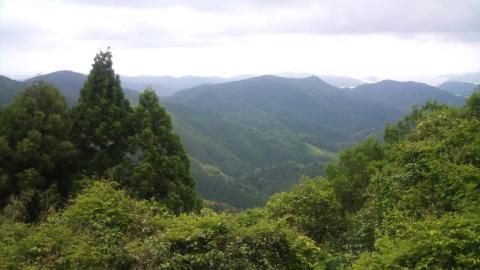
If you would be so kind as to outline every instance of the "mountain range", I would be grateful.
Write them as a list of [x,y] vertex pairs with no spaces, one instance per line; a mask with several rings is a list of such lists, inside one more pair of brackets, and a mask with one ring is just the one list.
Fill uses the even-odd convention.
[[[223,81],[218,76],[200,79],[196,77],[184,78],[183,85],[191,88],[181,90],[161,99],[173,118],[175,131],[179,134],[192,161],[191,171],[197,180],[197,189],[204,198],[239,208],[259,206],[273,193],[285,190],[294,183],[298,182],[302,175],[317,175],[322,173],[325,162],[335,160],[337,151],[370,135],[381,137],[383,126],[394,121],[409,111],[413,105],[420,105],[429,99],[456,106],[463,104],[465,98],[449,93],[459,90],[455,87],[444,90],[418,82],[400,82],[388,80],[370,84],[362,84],[352,89],[336,87],[314,76],[303,78],[289,78],[268,75],[233,81]],[[8,104],[22,88],[36,81],[43,80],[56,85],[71,105],[75,103],[86,77],[82,74],[68,71],[58,71],[21,82],[0,76],[0,105]],[[126,96],[134,105],[137,101],[140,89],[149,81],[153,87],[160,85],[170,91],[176,78],[156,77],[161,79],[134,77],[121,77]]]
[[411,110],[412,105],[420,105],[425,103],[429,99],[455,106],[461,106],[464,102],[463,98],[454,96],[448,92],[423,83],[414,82],[410,81],[406,82],[401,82],[390,80],[386,80],[375,83],[360,85],[349,92],[349,96],[368,101],[372,101],[405,113]]
[[470,95],[479,85],[472,83],[468,82],[454,81],[447,81],[437,86],[437,88],[444,90],[458,96],[466,97]]

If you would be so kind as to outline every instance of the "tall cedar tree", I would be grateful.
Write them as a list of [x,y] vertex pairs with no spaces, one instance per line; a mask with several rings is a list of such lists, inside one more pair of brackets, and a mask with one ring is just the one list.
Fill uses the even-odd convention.
[[82,164],[84,169],[82,173],[88,176],[94,175],[100,177],[104,175],[106,170],[116,165],[121,161],[127,147],[127,139],[129,134],[128,119],[131,109],[128,101],[125,97],[120,84],[120,80],[118,75],[116,75],[112,67],[112,56],[111,52],[107,51],[98,53],[94,59],[93,67],[80,93],[80,98],[77,106],[73,107],[73,124],[72,135],[82,155],[82,160],[89,161]]
[[123,163],[116,167],[114,175],[123,185],[128,187],[139,198],[154,198],[164,202],[174,213],[186,212],[199,209],[200,204],[195,192],[195,183],[189,171],[190,163],[178,136],[172,132],[172,123],[170,117],[161,105],[153,90],[148,89],[139,96],[139,105],[135,108],[130,120],[134,134],[129,139],[129,153],[125,157]]
[[4,207],[4,213],[14,220],[23,219],[30,221],[35,220],[41,212],[56,206],[66,200],[71,187],[71,174],[69,170],[76,152],[74,145],[67,137],[71,122],[68,118],[68,108],[65,100],[54,86],[43,83],[38,83],[23,90],[13,103],[2,112],[0,119],[0,204]]

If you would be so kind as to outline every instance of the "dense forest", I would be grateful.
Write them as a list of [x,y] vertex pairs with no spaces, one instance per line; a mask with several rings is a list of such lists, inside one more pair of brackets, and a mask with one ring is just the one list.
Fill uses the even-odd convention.
[[[112,54],[107,51],[96,55],[91,71],[81,89],[78,103],[71,108],[55,86],[42,82],[26,87],[11,103],[0,111],[0,269],[307,269],[480,269],[480,89],[469,96],[463,107],[453,107],[430,101],[412,111],[396,123],[385,127],[383,140],[371,137],[339,152],[337,160],[327,164],[322,175],[315,169],[304,166],[311,174],[289,190],[272,195],[264,206],[235,213],[216,212],[203,206],[195,191],[195,182],[190,173],[190,161],[179,138],[173,131],[172,121],[153,90],[147,88],[138,98],[138,105],[131,106],[112,67]],[[255,173],[277,176],[274,167]]]

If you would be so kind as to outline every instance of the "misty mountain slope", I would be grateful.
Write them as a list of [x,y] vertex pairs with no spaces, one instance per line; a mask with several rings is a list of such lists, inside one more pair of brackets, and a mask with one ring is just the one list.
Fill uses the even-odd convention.
[[[210,112],[224,118],[232,119],[261,128],[268,127],[279,129],[295,130],[295,132],[316,133],[321,132],[325,136],[335,139],[342,140],[349,136],[349,132],[356,131],[376,125],[381,125],[397,116],[398,112],[383,107],[375,103],[362,101],[349,97],[344,90],[332,86],[313,76],[303,79],[294,79],[271,76],[262,76],[255,78],[215,85],[205,85],[178,92],[166,100],[171,103],[181,104]],[[377,111],[389,111],[385,116],[378,116]]]
[[[196,177],[198,189],[207,199],[225,202],[237,207],[243,207],[259,205],[271,194],[286,189],[310,171],[320,172],[324,163],[335,159],[335,152],[342,148],[371,134],[377,134],[382,130],[385,123],[392,122],[399,116],[400,112],[375,103],[349,97],[345,90],[334,87],[315,77],[300,79],[283,78],[272,76],[262,76],[245,80],[213,85],[204,85],[181,91],[166,99],[167,110],[173,115],[175,129],[180,136],[189,154],[195,161],[195,167],[192,171]],[[233,186],[241,186],[248,191],[244,194],[255,194],[255,200],[249,199],[243,195],[223,197],[214,196],[207,187],[216,184],[225,188],[225,193],[229,193]],[[238,205],[238,196],[242,196],[244,202]],[[202,168],[209,168],[206,172]]]
[[[350,77],[345,76],[329,75],[315,75],[308,73],[297,73],[288,72],[284,73],[274,74],[276,76],[288,78],[295,78],[299,79],[306,78],[312,76],[316,76],[318,77],[325,82],[331,85],[339,88],[343,88],[347,87],[348,88],[355,87],[364,83],[360,80]],[[248,76],[251,77],[255,77],[253,76]]]
[[[272,165],[277,162],[292,160],[308,161],[306,143],[330,151],[336,151],[345,145],[363,131],[372,131],[395,119],[400,113],[379,105],[348,97],[344,91],[327,84],[316,77],[311,77],[304,79],[290,79],[271,76],[263,76],[250,79],[215,85],[205,85],[178,92],[167,99],[167,109],[195,129],[218,143],[230,147],[236,157],[243,156],[242,160],[259,165]],[[269,152],[271,157],[264,159]]]
[[423,105],[426,101],[430,99],[453,106],[461,106],[464,102],[464,98],[456,96],[448,92],[423,83],[413,82],[401,82],[390,80],[385,80],[375,83],[361,85],[348,92],[350,96],[368,101],[372,101],[398,110],[404,112],[410,112],[412,105]]
[[179,90],[163,84],[161,82],[157,82],[157,77],[151,76],[121,76],[121,81],[122,87],[135,90],[140,92],[144,90],[145,88],[149,87],[153,88],[158,96],[166,96],[171,94]]
[[121,76],[122,80],[122,85],[127,88],[133,89],[139,91],[143,91],[147,86],[151,86],[159,96],[167,96],[176,92],[180,90],[194,87],[199,85],[206,84],[210,84],[221,83],[234,80],[236,79],[232,78],[228,79],[219,77],[210,77],[188,76],[177,77],[167,76]]
[[[28,85],[30,85],[38,81],[43,81],[55,85],[66,99],[69,105],[74,105],[78,101],[80,94],[80,90],[83,86],[86,79],[86,75],[79,73],[71,71],[64,70],[62,71],[58,71],[51,73],[37,76],[32,78],[25,81]],[[123,90],[127,99],[133,104],[138,103],[139,92],[132,90],[123,88]]]
[[18,93],[25,87],[27,85],[23,83],[15,80],[13,80],[7,77],[3,76],[0,75],[0,107],[8,104],[13,101],[13,100]]
[[34,77],[25,81],[29,85],[36,83],[34,82],[43,81],[55,85],[66,99],[69,105],[73,105],[78,101],[79,95],[80,90],[86,80],[86,76],[83,74],[65,70],[61,71],[58,71],[51,73]]
[[478,85],[471,83],[467,82],[453,81],[447,81],[437,86],[437,88],[444,90],[452,94],[459,96],[467,97],[468,96],[478,87]]
[[471,72],[467,73],[461,74],[448,75],[442,76],[449,79],[447,80],[463,82],[468,82],[476,84],[479,84],[480,82],[480,72]]
[[320,78],[327,83],[337,87],[346,87],[350,88],[351,87],[355,87],[360,85],[364,83],[363,82],[357,79],[349,77],[342,76],[328,75],[319,75]]

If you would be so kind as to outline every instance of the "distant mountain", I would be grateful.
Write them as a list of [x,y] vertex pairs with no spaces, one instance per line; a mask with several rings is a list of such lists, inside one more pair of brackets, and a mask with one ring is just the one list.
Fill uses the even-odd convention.
[[79,95],[79,91],[83,85],[87,77],[83,74],[71,71],[63,70],[47,74],[34,77],[25,81],[29,85],[36,83],[34,82],[43,81],[55,85],[60,91],[70,105],[74,104],[78,101]]
[[156,82],[155,77],[144,76],[132,77],[125,76],[121,76],[121,83],[122,87],[130,89],[141,92],[148,87],[152,87],[158,96],[167,96],[181,89],[172,88],[163,84]]
[[7,77],[3,76],[0,75],[0,107],[4,106],[12,102],[15,97],[15,96],[27,85],[23,83],[15,80],[13,80]]
[[360,85],[364,83],[360,80],[354,78],[342,76],[326,75],[319,75],[320,78],[326,82],[334,86],[342,88],[352,88]]
[[453,106],[461,106],[464,102],[464,98],[456,96],[448,92],[423,83],[413,82],[401,82],[390,80],[386,80],[375,83],[361,85],[348,92],[351,97],[352,97],[372,102],[376,102],[385,106],[404,112],[409,112],[413,105],[422,105],[429,99],[430,99]]
[[[320,171],[324,162],[335,159],[335,152],[344,147],[367,136],[381,131],[385,123],[393,121],[402,113],[379,104],[350,97],[346,91],[330,85],[315,76],[302,79],[285,78],[267,75],[243,80],[219,84],[203,85],[177,92],[165,100],[167,108],[173,115],[176,130],[180,135],[189,155],[194,159],[194,173],[197,179],[199,191],[209,199],[229,203],[236,207],[259,206],[272,192],[280,191],[297,182],[302,174],[310,170]],[[208,193],[212,186],[224,186],[224,192]],[[232,190],[237,190],[237,196],[223,196],[227,194],[232,194]],[[298,164],[306,164],[304,168]],[[243,188],[231,188],[235,186]]]
[[[352,88],[362,84],[363,82],[360,80],[353,78],[344,76],[326,75],[318,75],[319,78],[329,84],[336,87],[343,88]],[[294,78],[301,79],[306,78],[311,76],[315,76],[315,75],[307,73],[279,73],[281,74],[277,74],[277,76],[287,78]]]
[[[194,76],[184,76],[180,77],[166,76],[121,76],[122,87],[135,90],[142,92],[146,87],[151,86],[156,91],[157,95],[164,97],[172,94],[178,91],[194,87],[205,84],[216,84],[248,79],[259,76],[249,75],[242,75],[238,76],[226,78],[212,76],[208,77]],[[347,87],[351,88],[362,84],[362,81],[352,78],[343,76],[323,75],[318,76],[326,82],[337,87]],[[284,73],[275,75],[279,77],[290,78],[305,78],[313,75],[306,73]]]
[[150,86],[156,91],[157,95],[162,96],[167,96],[180,90],[194,87],[200,85],[204,84],[221,83],[233,80],[237,78],[227,79],[219,77],[210,77],[188,76],[179,77],[165,76],[121,76],[122,86],[128,88],[133,89],[139,91],[143,91],[145,87]]
[[468,82],[476,84],[480,84],[480,72],[471,72],[473,73],[458,74],[450,75],[446,75],[442,76],[442,77],[452,81],[455,81]]
[[[83,86],[86,79],[86,75],[77,72],[62,70],[64,71],[58,71],[51,73],[34,77],[25,81],[26,84],[29,85],[39,81],[43,81],[55,85],[66,99],[69,105],[74,105],[78,101],[80,94],[80,90]],[[132,90],[123,88],[124,92],[127,99],[133,104],[138,103],[139,92]]]
[[468,96],[478,87],[478,85],[471,83],[467,82],[451,81],[447,81],[436,87],[443,90],[444,90],[452,94],[459,96],[467,97]]

